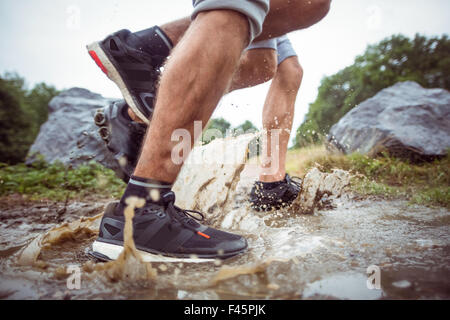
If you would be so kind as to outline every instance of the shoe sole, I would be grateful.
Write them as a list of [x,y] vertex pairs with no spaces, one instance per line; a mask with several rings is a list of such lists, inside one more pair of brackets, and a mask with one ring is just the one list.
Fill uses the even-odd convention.
[[[190,263],[194,264],[207,263],[215,262],[218,259],[206,258],[197,258],[193,257],[189,258],[183,257],[172,257],[154,254],[146,252],[141,250],[137,250],[141,256],[144,262],[157,263]],[[92,246],[92,250],[91,255],[100,260],[106,261],[110,261],[117,260],[123,250],[123,246],[115,245],[97,241],[95,241]]]
[[107,77],[117,85],[121,92],[124,98],[128,105],[138,117],[148,125],[150,121],[142,113],[138,107],[139,104],[129,90],[118,70],[112,61],[107,54],[102,48],[99,42],[95,42],[87,46],[87,49],[91,57]]

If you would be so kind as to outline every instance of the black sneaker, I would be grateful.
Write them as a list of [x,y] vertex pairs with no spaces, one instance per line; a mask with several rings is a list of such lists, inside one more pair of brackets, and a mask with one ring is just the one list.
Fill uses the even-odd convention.
[[146,132],[147,126],[130,120],[129,116],[127,116],[128,106],[123,100],[111,103],[107,108],[97,110],[94,119],[95,123],[99,128],[99,133],[108,148],[112,153],[122,169],[122,174],[118,174],[127,184],[137,164],[141,146]]
[[[136,247],[145,262],[189,262],[194,263],[209,262],[218,259],[224,260],[247,251],[247,241],[241,236],[221,231],[201,225],[193,219],[203,221],[204,217],[200,212],[183,210],[175,206],[175,195],[172,191],[163,196],[161,204],[148,204],[143,208],[135,210],[135,216],[133,220],[133,236]],[[123,212],[124,208],[118,203],[108,205],[101,224],[99,238],[93,244],[92,256],[104,261],[116,260],[119,256],[123,249],[123,241],[125,221]],[[194,218],[193,213],[199,214],[201,218]]]
[[[147,53],[143,47],[141,38],[132,33],[128,30],[121,30],[109,36],[104,40],[100,42],[95,42],[87,46],[88,51],[90,55],[104,73],[118,86],[121,91],[123,96],[130,107],[139,118],[148,124],[153,114],[157,83],[160,75],[160,69],[171,48],[171,44],[167,44],[166,50],[161,50],[164,52],[163,56]],[[156,32],[161,29],[155,27]]]
[[256,182],[250,194],[250,201],[253,209],[257,211],[266,211],[277,210],[291,205],[298,196],[301,190],[301,180],[295,177],[291,178],[287,173],[285,180],[278,183],[273,184],[273,187],[269,188],[262,182]]

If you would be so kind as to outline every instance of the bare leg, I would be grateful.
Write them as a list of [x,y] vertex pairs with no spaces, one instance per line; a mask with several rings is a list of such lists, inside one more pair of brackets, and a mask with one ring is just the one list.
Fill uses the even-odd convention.
[[[273,79],[277,69],[277,55],[275,50],[267,48],[262,48],[260,49],[253,49],[246,52],[241,57],[238,68],[233,77],[230,87],[226,93],[229,93],[236,90],[252,87],[264,83]],[[138,118],[129,107],[128,113],[133,121],[144,123]]]
[[[278,37],[293,31],[307,28],[321,20],[329,12],[331,0],[270,0],[271,9],[264,23],[262,34],[254,41],[259,41]],[[191,21],[189,17],[187,17],[160,26],[164,32],[168,35],[175,47],[176,46],[190,25]],[[134,121],[143,122],[129,110],[129,115]],[[231,88],[233,90],[242,88],[234,82]],[[235,79],[241,83],[246,84],[242,79]],[[254,79],[249,80],[250,84]],[[249,83],[247,86],[251,86]]]
[[[145,141],[140,159],[135,172],[137,176],[171,183],[175,181],[181,167],[171,161],[172,148],[176,145],[171,139],[172,133],[179,128],[187,128],[193,137],[194,121],[199,120],[206,125],[223,94],[227,91],[243,50],[248,44],[249,25],[246,17],[237,12],[225,10],[219,10],[199,14],[175,49],[162,77],[155,110],[150,128]],[[183,81],[180,81],[180,75],[183,75]],[[192,139],[191,146],[195,143]]]
[[[263,114],[263,124],[264,130],[267,130],[268,134],[267,144],[263,146],[267,152],[262,152],[267,155],[269,162],[263,163],[260,177],[260,182],[277,182],[283,180],[286,174],[285,164],[287,151],[290,135],[292,128],[296,98],[303,78],[303,71],[298,61],[298,57],[290,57],[282,62],[279,66],[270,88],[265,104]],[[274,146],[276,154],[272,154],[271,137],[274,129],[281,130],[278,146]],[[278,163],[273,163],[269,160],[278,161]],[[272,167],[277,168],[276,171],[271,170]]]
[[255,86],[266,82],[272,80],[276,72],[278,59],[276,50],[260,48],[262,49],[253,49],[246,52],[241,57],[238,69],[234,75],[229,91],[230,92],[241,89]]
[[[242,52],[248,44],[248,37],[249,25],[246,17],[234,11],[222,10],[217,10],[200,13],[174,51],[162,77],[155,110],[152,121],[135,174],[139,177],[153,179],[170,183],[175,181],[181,167],[171,161],[171,152],[176,143],[171,141],[171,136],[174,130],[181,128],[187,129],[193,137],[194,120],[201,120],[205,126],[220,99],[228,89]],[[271,11],[270,18],[265,22],[266,29],[263,37],[278,36],[301,28],[305,28],[321,19],[328,12],[330,0],[272,0],[275,10]],[[288,8],[275,9],[282,4]],[[279,18],[284,23],[276,23]],[[310,14],[312,18],[305,17]],[[195,144],[192,139],[191,145]],[[296,15],[291,14],[296,11]]]

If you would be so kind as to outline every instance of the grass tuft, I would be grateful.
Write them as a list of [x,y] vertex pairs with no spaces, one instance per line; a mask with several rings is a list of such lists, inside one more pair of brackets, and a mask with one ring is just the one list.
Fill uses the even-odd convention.
[[81,199],[89,196],[100,197],[120,197],[124,190],[125,184],[115,176],[114,172],[94,162],[74,168],[67,167],[60,163],[48,164],[42,161],[38,161],[30,167],[23,164],[11,166],[4,164],[0,164],[0,196],[4,196],[12,194],[19,194],[26,195],[29,199],[34,200],[48,199],[50,200],[61,201],[69,199]]
[[287,171],[292,174],[304,176],[310,167],[319,166],[323,172],[329,172],[333,169],[341,169],[349,171],[358,176],[353,182],[353,189],[362,195],[379,195],[391,198],[407,198],[411,203],[432,206],[442,206],[450,209],[450,155],[436,161],[418,164],[399,159],[385,154],[376,158],[372,158],[361,154],[343,155],[329,154],[323,145],[289,151],[287,159]]

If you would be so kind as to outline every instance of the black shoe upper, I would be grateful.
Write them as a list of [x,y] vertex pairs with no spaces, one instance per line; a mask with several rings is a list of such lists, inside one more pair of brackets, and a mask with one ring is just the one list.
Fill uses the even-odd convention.
[[267,184],[260,182],[256,182],[250,193],[250,201],[253,208],[259,211],[269,211],[275,209],[279,209],[291,205],[298,196],[301,190],[301,182],[293,180],[289,175],[286,175],[285,180],[275,184],[273,187],[267,188]]
[[[200,212],[183,210],[175,206],[175,196],[172,191],[163,196],[161,203],[148,203],[145,207],[135,210],[135,216],[133,220],[134,240],[137,249],[150,253],[176,257],[188,258],[194,255],[199,258],[218,258],[225,259],[243,252],[247,249],[247,242],[243,237],[201,225],[193,219],[201,220],[205,219]],[[101,223],[98,241],[118,245],[123,245],[123,235],[125,223],[124,208],[120,203],[115,203],[108,206]],[[193,214],[198,214],[201,218],[194,218]]]
[[123,180],[127,183],[137,164],[138,159],[143,140],[145,137],[147,125],[132,121],[127,115],[128,105],[122,100],[111,103],[106,109],[98,110],[94,120],[99,128],[100,135],[115,158],[119,163],[124,175]]
[[100,44],[104,52],[106,53],[123,80],[137,105],[143,115],[150,119],[153,113],[157,84],[160,74],[160,68],[164,59],[160,56],[154,56],[144,50],[144,46],[139,44],[143,41],[128,30],[121,30],[105,38]]

